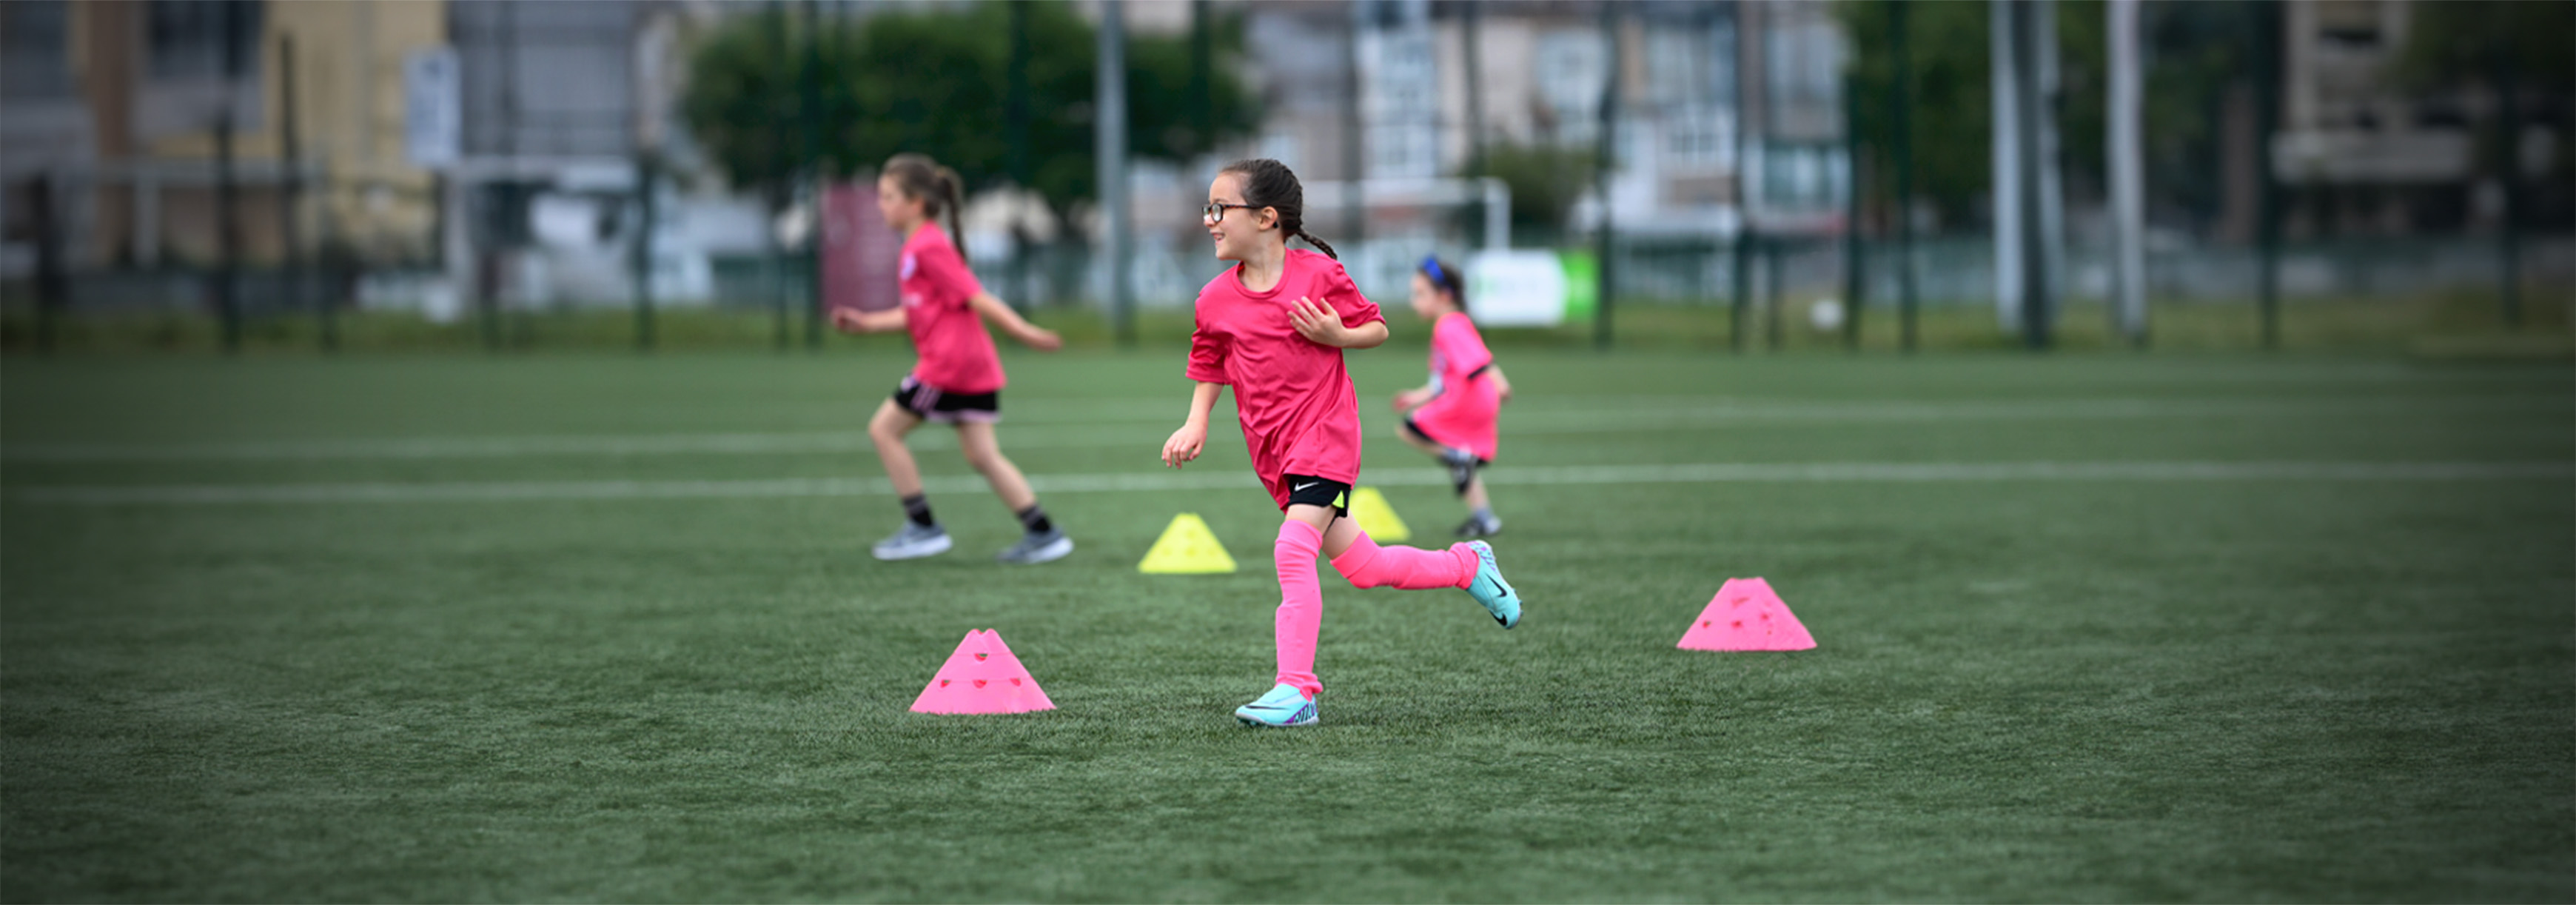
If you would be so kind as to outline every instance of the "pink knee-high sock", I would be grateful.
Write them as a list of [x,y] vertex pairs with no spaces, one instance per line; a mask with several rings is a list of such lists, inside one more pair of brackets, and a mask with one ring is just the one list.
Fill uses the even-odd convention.
[[1363,533],[1344,553],[1332,560],[1332,565],[1358,588],[1392,586],[1400,589],[1465,588],[1471,582],[1478,564],[1477,556],[1463,543],[1446,549],[1434,550],[1402,546],[1381,547]]
[[1275,564],[1283,597],[1275,616],[1277,671],[1275,683],[1298,686],[1310,699],[1320,693],[1320,681],[1313,673],[1320,628],[1321,598],[1316,562],[1322,543],[1322,533],[1304,521],[1289,519],[1284,522],[1274,546]]

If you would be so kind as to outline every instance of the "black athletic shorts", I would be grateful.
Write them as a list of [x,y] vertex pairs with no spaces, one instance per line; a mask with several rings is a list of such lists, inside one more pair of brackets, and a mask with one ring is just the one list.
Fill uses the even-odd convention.
[[1301,504],[1329,507],[1339,516],[1347,517],[1351,484],[1305,475],[1287,474],[1282,476],[1281,482],[1287,491],[1287,501],[1282,506],[1283,512],[1288,506]]
[[995,423],[999,421],[998,392],[990,392],[967,394],[951,393],[921,382],[913,376],[907,375],[890,397],[901,408],[927,421],[948,424],[963,422]]

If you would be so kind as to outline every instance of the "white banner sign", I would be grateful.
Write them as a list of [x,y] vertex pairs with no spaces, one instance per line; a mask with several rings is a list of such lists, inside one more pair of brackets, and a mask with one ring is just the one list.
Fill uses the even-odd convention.
[[1538,249],[1476,252],[1469,258],[1467,304],[1472,317],[1479,325],[1506,326],[1556,326],[1564,323],[1567,289],[1564,267],[1555,253]]
[[462,141],[461,78],[457,56],[451,48],[437,47],[412,51],[405,57],[405,116],[407,157],[414,165],[438,170],[452,165],[460,158]]

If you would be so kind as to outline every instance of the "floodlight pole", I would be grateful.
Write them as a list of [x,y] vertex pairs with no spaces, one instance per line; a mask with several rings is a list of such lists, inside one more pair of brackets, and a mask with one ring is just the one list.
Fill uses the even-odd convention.
[[[302,183],[301,155],[297,103],[296,50],[292,34],[279,36],[280,156],[283,171],[279,194],[283,281],[292,307],[315,297],[309,290],[307,269],[303,257],[299,217]],[[326,295],[317,300],[316,315],[319,347],[325,354],[336,350],[336,332]]]
[[1116,341],[1123,346],[1133,345],[1136,340],[1133,322],[1130,277],[1127,124],[1123,0],[1104,0],[1098,38],[1096,149],[1099,193],[1105,214],[1103,244],[1109,257],[1109,299]]
[[1460,5],[1466,112],[1465,118],[1467,158],[1482,164],[1483,124],[1480,14],[1481,2],[1468,2]]
[[[1009,173],[1015,193],[1032,192],[1029,168],[1028,138],[1030,114],[1028,64],[1030,53],[1028,10],[1033,0],[1008,0],[1010,39],[1010,54],[1007,66],[1006,131]],[[1031,255],[1025,230],[1020,229],[1015,211],[1013,230],[1015,244],[1012,262],[1012,305],[1025,310],[1030,298],[1029,259]]]
[[2109,0],[2106,8],[2109,68],[2108,171],[2112,180],[2113,284],[2112,324],[2115,336],[2134,346],[2144,346],[2147,337],[2143,234],[2144,222],[2142,128],[2142,66],[2138,40],[2140,0]]
[[2278,125],[2281,82],[2279,55],[2283,49],[2280,28],[2281,7],[2277,4],[2256,3],[2257,130],[2256,135],[2259,264],[2258,297],[2261,348],[2274,351],[2280,346],[2278,268],[2280,249],[2280,194],[2275,172],[2273,146]]
[[242,316],[236,276],[240,254],[235,171],[235,105],[242,65],[238,44],[240,33],[238,4],[224,2],[221,9],[221,54],[223,80],[215,127],[217,185],[216,207],[219,254],[215,291],[220,320],[222,347],[227,354],[239,353],[242,338]]
[[1365,29],[1370,0],[1351,0],[1348,9],[1345,73],[1347,86],[1344,111],[1343,160],[1344,177],[1343,216],[1343,237],[1346,247],[1357,251],[1366,231],[1365,199],[1363,185],[1365,170],[1363,134],[1365,127],[1365,96],[1361,76],[1361,40]]
[[1912,76],[1908,35],[1908,0],[1893,0],[1889,6],[1893,75],[1891,83],[1891,112],[1890,141],[1894,168],[1896,251],[1901,333],[1900,348],[1912,353],[1918,346],[1918,296],[1913,237],[1913,161],[1910,123]]
[[1846,214],[1844,227],[1845,269],[1845,316],[1842,324],[1843,342],[1848,351],[1858,352],[1861,334],[1861,317],[1868,293],[1868,273],[1862,225],[1865,215],[1863,183],[1865,146],[1861,139],[1860,118],[1861,99],[1857,80],[1845,78],[1843,105],[1847,178]]
[[[787,291],[787,251],[784,239],[778,235],[777,222],[769,223],[770,265],[768,269],[773,320],[773,349],[784,353],[791,345]],[[773,214],[784,212],[793,199],[794,178],[792,173],[785,124],[772,123],[768,134],[772,163],[770,191],[778,206]],[[790,60],[793,52],[788,25],[788,13],[782,0],[770,0],[768,11],[776,59],[783,63]]]
[[1616,161],[1616,129],[1620,96],[1621,68],[1619,17],[1623,4],[1613,2],[1601,4],[1601,26],[1605,47],[1605,78],[1599,112],[1599,129],[1595,175],[1600,217],[1597,236],[1595,333],[1594,342],[1596,349],[1607,352],[1612,346],[1615,281],[1614,251],[1615,241],[1611,177]]
[[[818,0],[804,0],[805,13],[802,64],[799,68],[800,124],[811,225],[806,234],[806,269],[808,277],[804,343],[809,350],[820,350],[823,338],[823,317],[825,308],[824,257],[826,253],[824,211],[827,172],[820,148],[820,46],[822,38],[822,16]],[[962,211],[951,213],[962,222]]]
[[1745,350],[1745,324],[1752,291],[1752,258],[1757,237],[1755,229],[1759,173],[1754,157],[1757,148],[1753,135],[1756,119],[1754,104],[1759,99],[1753,80],[1761,71],[1755,55],[1760,50],[1751,0],[1735,0],[1732,6],[1737,52],[1736,104],[1734,201],[1738,213],[1730,273],[1732,288],[1729,341],[1733,351],[1740,354]]
[[2499,231],[2499,291],[2502,321],[2509,330],[2521,326],[2522,315],[2519,297],[2520,247],[2519,197],[2521,116],[2518,100],[2518,60],[2514,55],[2520,43],[2507,36],[2492,52],[2491,77],[2494,82],[2498,105],[2497,178],[2502,191]]

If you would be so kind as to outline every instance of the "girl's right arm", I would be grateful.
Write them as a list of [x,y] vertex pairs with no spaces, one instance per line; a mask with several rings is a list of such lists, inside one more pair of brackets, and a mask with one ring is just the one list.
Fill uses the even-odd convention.
[[1434,395],[1432,388],[1428,384],[1420,387],[1404,390],[1395,394],[1392,400],[1392,407],[1399,412],[1406,412],[1426,404]]
[[833,309],[831,322],[835,328],[848,333],[880,332],[904,329],[908,325],[904,308],[898,307],[881,311],[867,312],[844,308]]
[[1210,415],[1214,405],[1224,389],[1225,384],[1201,381],[1196,383],[1189,413],[1185,422],[1167,441],[1162,454],[1163,461],[1170,467],[1177,469],[1198,457],[1203,450]]

